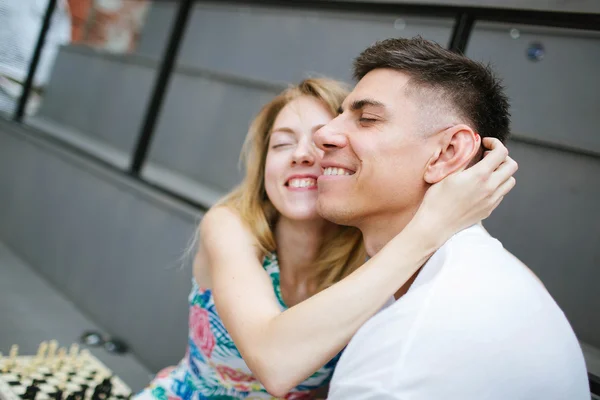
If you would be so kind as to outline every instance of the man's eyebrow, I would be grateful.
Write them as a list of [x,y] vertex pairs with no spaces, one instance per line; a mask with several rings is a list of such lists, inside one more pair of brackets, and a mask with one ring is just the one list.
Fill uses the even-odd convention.
[[[353,111],[357,111],[362,109],[365,107],[369,106],[385,108],[384,104],[376,100],[367,98],[367,99],[356,100],[351,103],[350,108]],[[341,105],[338,111],[339,114],[343,113],[343,107],[342,109]]]

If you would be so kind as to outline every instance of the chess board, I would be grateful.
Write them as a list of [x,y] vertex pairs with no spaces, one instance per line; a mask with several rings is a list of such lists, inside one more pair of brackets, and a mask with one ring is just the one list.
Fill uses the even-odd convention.
[[124,400],[131,398],[131,389],[107,367],[86,350],[80,352],[77,345],[71,345],[71,351],[67,354],[66,349],[58,349],[57,342],[51,341],[49,345],[43,342],[37,356],[21,356],[17,354],[18,350],[14,345],[8,357],[0,357],[0,400]]

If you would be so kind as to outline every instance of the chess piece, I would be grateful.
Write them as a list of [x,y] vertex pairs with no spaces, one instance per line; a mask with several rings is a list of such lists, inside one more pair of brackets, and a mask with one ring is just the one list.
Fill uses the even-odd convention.
[[58,342],[55,340],[51,340],[49,343],[48,348],[48,352],[47,357],[51,359],[55,357],[57,349],[58,349]]
[[58,349],[57,356],[59,359],[60,360],[64,360],[66,356],[67,353],[66,348],[62,347]]
[[64,347],[60,347],[58,351],[56,356],[57,360],[56,359],[57,367],[56,365],[57,370],[61,368],[64,364],[66,360],[66,357],[67,353],[65,348]]
[[48,343],[45,341],[44,341],[40,343],[36,357],[37,361],[40,362],[46,357],[46,353],[48,349]]
[[84,384],[82,384],[80,385],[81,389],[76,394],[76,399],[74,400],[84,400],[86,396],[86,393],[88,389],[88,385]]
[[72,363],[74,363],[77,358],[79,351],[79,345],[75,343],[73,343],[70,348],[69,353],[69,357]]
[[92,396],[92,400],[105,400],[109,398],[112,392],[112,383],[110,377],[105,377],[96,387]]
[[30,376],[35,372],[37,364],[35,360],[36,359],[31,358],[28,363],[24,369],[24,373],[28,376]]
[[46,354],[48,347],[48,343],[44,341],[40,343],[36,356],[32,358],[31,365],[32,363],[32,368],[34,368],[43,364],[45,360]]
[[19,347],[18,345],[12,345],[10,350],[9,353],[9,368],[15,368],[17,364],[17,359]]
[[47,363],[49,363],[49,365],[51,373],[56,374],[59,370],[61,365],[60,360],[56,359],[53,359]]
[[48,395],[51,399],[58,400],[62,400],[65,388],[63,383],[60,383],[56,385],[56,391],[53,393],[49,393]]
[[94,389],[92,396],[91,395],[91,400],[101,400],[101,392],[100,387],[98,384]]
[[79,354],[75,362],[75,367],[76,369],[80,369],[89,361],[90,357],[90,351],[87,349],[83,349]]
[[76,399],[76,395],[73,393],[69,394],[66,398],[66,400],[74,400]]
[[27,387],[27,388],[24,394],[21,396],[23,400],[35,400],[37,393],[41,390],[37,385],[33,384],[32,384]]
[[112,384],[111,377],[105,377],[102,381],[100,385],[103,388],[111,389],[112,388]]
[[76,392],[75,392],[71,395],[73,396],[72,400],[83,400],[85,396],[85,393],[80,391]]
[[55,400],[62,400],[63,395],[63,391],[61,389],[57,388],[56,392],[48,394],[48,397]]

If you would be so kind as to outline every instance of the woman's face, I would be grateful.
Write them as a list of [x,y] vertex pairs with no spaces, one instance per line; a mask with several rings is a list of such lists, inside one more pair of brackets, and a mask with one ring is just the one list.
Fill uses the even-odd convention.
[[332,120],[334,116],[329,112],[325,105],[313,97],[301,96],[288,103],[278,115],[274,123],[269,143],[265,168],[265,186],[267,194],[272,203],[282,216],[295,220],[312,220],[321,218],[316,211],[317,197],[317,177],[322,174],[319,162],[323,152],[317,148],[313,141],[313,135],[318,129]]

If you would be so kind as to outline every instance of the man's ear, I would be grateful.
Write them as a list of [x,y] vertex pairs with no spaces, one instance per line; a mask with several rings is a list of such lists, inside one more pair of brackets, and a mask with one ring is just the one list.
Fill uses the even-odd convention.
[[479,150],[481,145],[481,138],[472,128],[464,124],[457,124],[439,133],[441,139],[438,149],[429,161],[426,167],[424,175],[424,179],[427,183],[432,184],[439,182],[447,176],[453,173],[466,168]]

